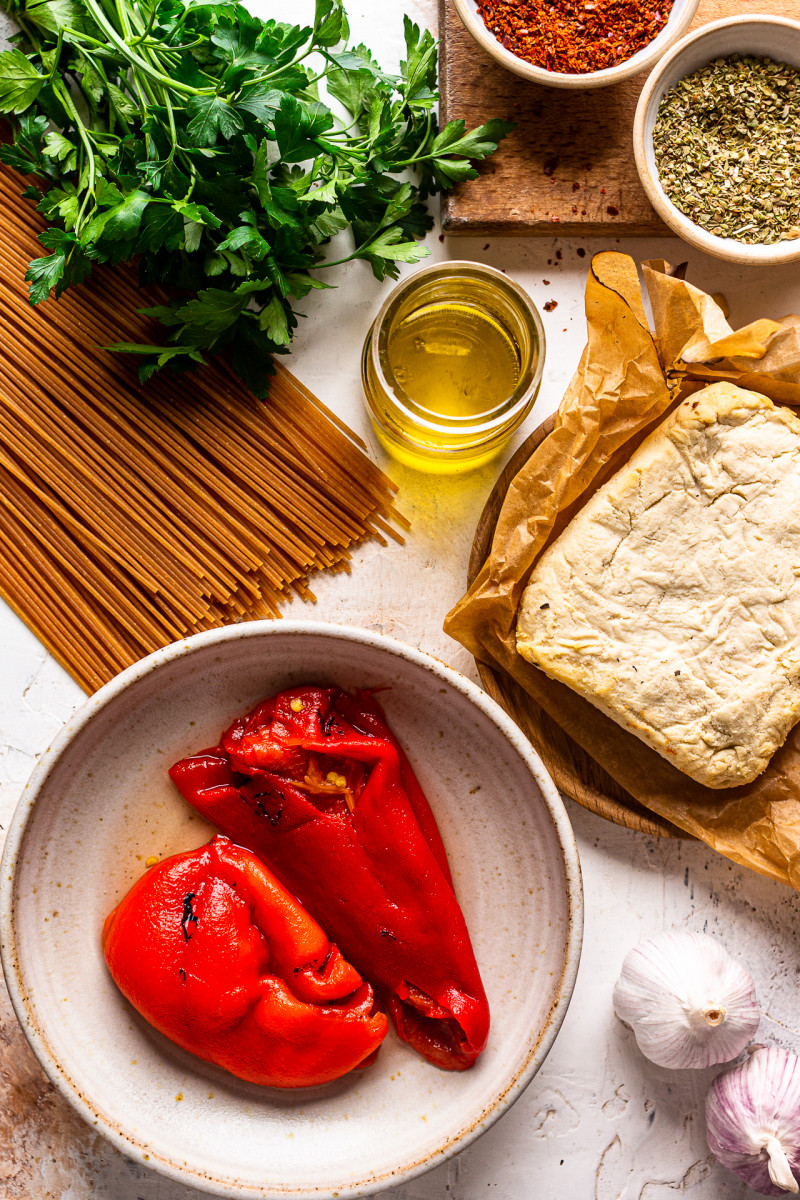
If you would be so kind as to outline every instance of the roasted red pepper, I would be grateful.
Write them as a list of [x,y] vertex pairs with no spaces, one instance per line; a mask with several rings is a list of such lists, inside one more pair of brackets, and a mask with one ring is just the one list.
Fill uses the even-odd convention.
[[219,746],[178,762],[169,772],[184,797],[219,829],[260,856],[324,927],[388,1006],[400,1036],[429,1060],[446,1069],[467,1069],[486,1044],[489,1026],[488,1005],[435,820],[413,770],[386,723],[383,713],[371,692],[346,693],[335,688],[301,687],[268,699],[226,731]]
[[205,847],[164,860],[142,876],[106,920],[103,932],[104,955],[114,980],[130,1002],[154,1027],[185,1049],[255,1084],[286,1088],[309,1086],[336,1080],[376,1052],[388,1029],[386,1016],[373,1010],[373,991],[309,915],[254,855],[218,836]]

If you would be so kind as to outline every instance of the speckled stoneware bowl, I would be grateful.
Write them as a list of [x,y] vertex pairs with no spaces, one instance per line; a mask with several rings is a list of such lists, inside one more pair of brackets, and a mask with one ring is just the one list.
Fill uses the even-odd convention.
[[[2,870],[2,957],[12,1000],[27,1037],[50,1078],[83,1117],[131,1157],[174,1179],[222,1196],[316,1198],[361,1196],[407,1180],[456,1153],[491,1125],[519,1096],[547,1055],[569,1004],[580,954],[582,901],[579,865],[571,829],[556,789],[529,743],[502,710],[472,683],[436,660],[391,639],[359,629],[285,621],[245,624],[205,633],[156,653],[114,679],[88,702],[45,753],[20,802],[8,835]],[[105,967],[99,938],[104,917],[141,873],[148,855],[168,855],[203,844],[213,831],[179,798],[166,772],[178,757],[214,743],[225,724],[269,693],[302,682],[388,687],[382,702],[428,793],[447,848],[492,1009],[490,1044],[473,1069],[464,1073],[444,1073],[421,1059],[390,1033],[374,1066],[325,1087],[288,1093],[249,1085],[181,1051],[151,1029],[120,996]]]
[[800,239],[791,239],[771,244],[748,244],[734,239],[715,236],[694,223],[667,197],[660,182],[653,144],[653,132],[660,103],[667,91],[681,79],[713,60],[735,54],[766,57],[800,68],[800,22],[784,18],[753,14],[721,19],[700,28],[675,45],[649,76],[641,92],[634,118],[633,143],[636,166],[643,187],[656,212],[673,231],[691,245],[715,257],[740,265],[771,266],[800,260]]
[[618,83],[650,68],[689,27],[697,11],[699,0],[674,0],[668,20],[657,36],[628,59],[612,67],[582,74],[553,72],[528,62],[507,49],[486,26],[480,14],[477,0],[452,0],[462,22],[475,41],[499,64],[526,80],[545,86],[581,90],[603,87]]

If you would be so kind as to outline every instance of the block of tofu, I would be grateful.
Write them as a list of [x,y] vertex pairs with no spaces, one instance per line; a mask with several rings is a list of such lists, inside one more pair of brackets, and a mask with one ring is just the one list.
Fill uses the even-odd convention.
[[757,778],[800,717],[800,421],[792,411],[733,385],[719,382],[688,398],[645,440],[626,465],[598,490],[535,565],[519,609],[516,634],[518,652],[553,678],[568,685],[695,780],[712,788],[733,787]]

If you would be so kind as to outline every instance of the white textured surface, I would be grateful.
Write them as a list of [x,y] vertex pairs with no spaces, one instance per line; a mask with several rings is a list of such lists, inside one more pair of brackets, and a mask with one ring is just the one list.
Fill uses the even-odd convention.
[[[653,840],[624,831],[569,804],[582,858],[587,914],[584,949],[573,1005],[544,1068],[515,1107],[466,1153],[405,1187],[383,1193],[384,1200],[685,1200],[743,1200],[754,1193],[714,1163],[706,1146],[701,1105],[713,1069],[696,1076],[649,1066],[611,1011],[611,992],[623,956],[633,943],[665,926],[691,927],[717,935],[752,971],[764,1013],[759,1039],[800,1050],[800,907],[797,894],[728,863],[698,844]],[[442,616],[462,591],[473,530],[500,463],[462,479],[443,480],[391,466],[413,529],[405,547],[363,547],[351,573],[317,581],[318,605],[291,605],[291,616],[365,625],[423,647],[476,679],[469,655],[441,632]],[[556,407],[584,343],[583,286],[590,253],[602,249],[626,249],[640,259],[660,256],[690,263],[690,278],[711,292],[727,293],[734,326],[763,315],[780,315],[800,307],[796,270],[727,267],[672,239],[620,243],[613,237],[580,243],[551,240],[453,239],[440,245],[435,232],[428,239],[434,255],[475,258],[509,270],[540,306],[554,298],[558,308],[543,315],[549,344],[542,393],[523,435]],[[6,1200],[193,1200],[196,1195],[126,1161],[74,1115],[45,1082],[3,998],[0,1019],[0,1194]],[[0,606],[0,824],[5,826],[37,756],[84,697],[13,614]],[[312,296],[291,362],[293,370],[375,446],[363,414],[358,367],[360,345],[382,293],[366,266],[356,263],[339,272],[339,293]],[[348,5],[355,33],[374,48],[387,66],[400,57],[402,12],[435,26],[436,0],[354,0]],[[284,15],[309,8],[309,1],[261,0],[262,8]]]

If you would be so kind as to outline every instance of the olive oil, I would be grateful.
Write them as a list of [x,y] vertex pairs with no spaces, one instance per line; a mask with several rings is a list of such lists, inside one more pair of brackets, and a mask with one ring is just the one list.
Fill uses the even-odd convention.
[[447,417],[476,417],[489,413],[512,394],[520,376],[520,357],[518,348],[508,330],[488,312],[474,304],[444,301],[425,304],[409,313],[390,334],[387,346],[387,358],[395,380],[416,405],[431,414]]
[[521,288],[499,271],[479,264],[455,261],[424,268],[403,280],[385,302],[366,338],[361,371],[368,409],[377,436],[387,450],[406,464],[428,471],[456,473],[483,464],[499,451],[530,410],[538,391],[544,359],[544,332],[539,314]]

